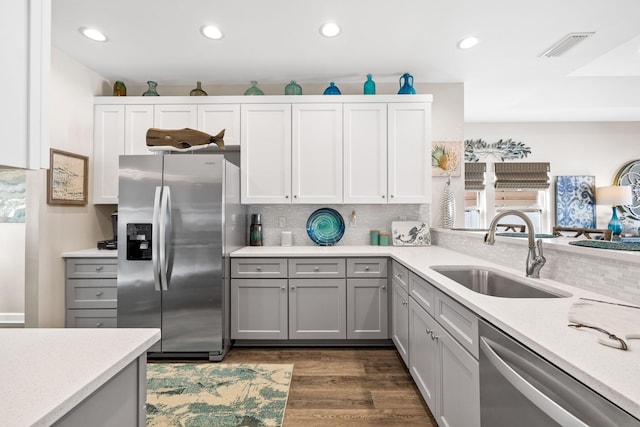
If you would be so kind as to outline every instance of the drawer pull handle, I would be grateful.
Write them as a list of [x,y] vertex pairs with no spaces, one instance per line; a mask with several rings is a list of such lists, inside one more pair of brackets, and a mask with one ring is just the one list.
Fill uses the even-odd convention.
[[367,266],[363,269],[366,271],[369,271],[370,270],[369,266]]
[[406,301],[402,301],[402,305],[405,306],[407,306],[408,303]]
[[103,295],[103,292],[102,291],[98,291],[97,293],[96,291],[96,296],[99,297]]
[[315,271],[319,271],[319,267],[317,265],[314,269]]
[[101,327],[103,324],[102,322],[98,322],[96,325],[97,328]]
[[94,269],[97,271],[101,271],[105,268],[103,266],[99,266]]
[[260,267],[259,265],[257,268],[257,271],[261,271],[262,269],[261,265]]
[[396,276],[398,278],[402,278],[402,274],[401,273],[397,273]]

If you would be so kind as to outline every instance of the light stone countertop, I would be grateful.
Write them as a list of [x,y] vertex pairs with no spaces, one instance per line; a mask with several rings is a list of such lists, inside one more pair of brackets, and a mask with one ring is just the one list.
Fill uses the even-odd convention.
[[[635,416],[640,419],[640,340],[628,340],[629,351],[624,351],[598,344],[596,335],[567,327],[570,306],[581,297],[612,301],[617,300],[596,293],[547,279],[526,279],[524,273],[524,265],[508,268],[477,258],[435,246],[425,247],[337,246],[330,247],[304,246],[283,247],[278,246],[263,247],[245,247],[233,252],[232,257],[316,257],[388,256],[404,265],[444,292],[554,364]],[[506,272],[543,287],[548,287],[570,293],[572,297],[545,299],[522,299],[498,298],[479,294],[462,286],[431,269],[435,265],[472,265],[487,266]],[[522,250],[526,252],[526,239],[522,239],[525,244]]]
[[0,424],[7,426],[49,426],[58,420],[104,384],[125,367],[146,352],[148,348],[160,339],[160,329],[57,329],[36,328],[32,329],[0,329],[0,379]]
[[89,249],[78,250],[76,251],[65,252],[60,255],[64,258],[117,258],[118,252],[117,250],[113,250],[105,249],[100,250],[96,248],[91,248]]

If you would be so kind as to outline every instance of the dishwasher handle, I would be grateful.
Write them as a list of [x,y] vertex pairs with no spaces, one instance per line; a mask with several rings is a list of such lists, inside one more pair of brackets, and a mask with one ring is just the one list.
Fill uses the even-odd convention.
[[500,373],[513,386],[526,398],[556,422],[564,427],[589,427],[589,426],[569,412],[526,380],[520,375],[504,360],[498,355],[491,345],[492,341],[484,337],[480,337],[480,347],[487,359]]

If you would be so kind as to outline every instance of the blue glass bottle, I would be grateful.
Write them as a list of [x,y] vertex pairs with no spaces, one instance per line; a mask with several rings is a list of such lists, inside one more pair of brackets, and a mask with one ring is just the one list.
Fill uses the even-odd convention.
[[363,93],[366,95],[375,95],[376,91],[376,88],[375,83],[372,79],[372,75],[371,74],[367,74],[367,80],[364,84],[364,89]]
[[[413,87],[413,76],[407,73],[404,74],[404,75],[400,77],[399,81],[400,87],[398,94],[416,94],[416,92],[414,88]],[[404,84],[403,82],[404,79]]]
[[608,229],[612,230],[612,241],[620,241],[621,236],[623,229],[622,223],[621,222],[617,215],[617,207],[613,205],[612,210],[612,216],[608,225]]
[[341,92],[334,82],[330,82],[330,86],[326,88],[324,92],[323,91],[323,95],[341,95]]

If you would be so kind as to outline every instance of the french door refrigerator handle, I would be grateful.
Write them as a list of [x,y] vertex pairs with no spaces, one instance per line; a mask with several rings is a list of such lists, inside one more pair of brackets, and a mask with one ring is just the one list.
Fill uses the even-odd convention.
[[161,225],[160,229],[159,256],[160,263],[159,267],[160,271],[160,282],[163,292],[168,290],[169,253],[167,236],[169,235],[171,228],[171,204],[170,189],[168,186],[164,186],[162,192],[162,196],[160,212],[160,219]]
[[590,427],[577,418],[533,385],[527,381],[520,375],[505,361],[492,348],[488,339],[480,337],[480,347],[490,363],[498,370],[503,377],[530,401],[555,421],[564,427]]
[[159,220],[159,216],[161,193],[161,187],[156,185],[153,207],[152,232],[152,258],[153,272],[155,291],[161,291],[161,287],[159,269],[158,251],[159,243],[159,231],[160,227]]

